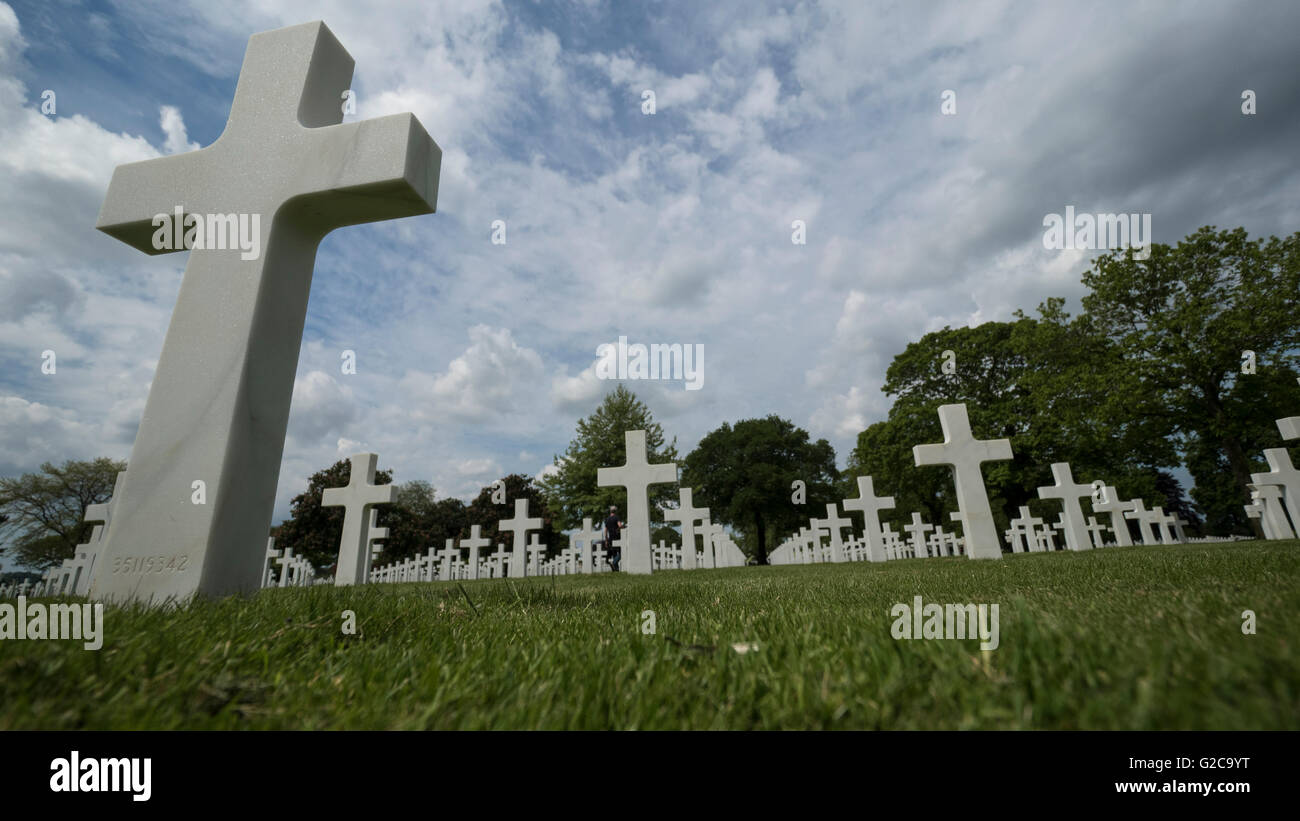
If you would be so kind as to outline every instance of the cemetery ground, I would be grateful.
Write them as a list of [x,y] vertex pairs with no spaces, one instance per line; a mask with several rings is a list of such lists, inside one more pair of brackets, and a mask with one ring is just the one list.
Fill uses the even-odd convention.
[[[1137,547],[1008,556],[999,562],[955,558],[591,576],[270,590],[163,611],[132,606],[105,610],[103,649],[86,652],[79,641],[0,641],[0,729],[1300,729],[1300,541]],[[927,603],[998,603],[1001,644],[981,652],[978,640],[895,640],[890,609],[920,594]],[[1256,634],[1242,633],[1244,610],[1257,614]],[[342,632],[344,610],[356,613],[356,635]],[[645,610],[655,611],[655,634],[643,633]]]

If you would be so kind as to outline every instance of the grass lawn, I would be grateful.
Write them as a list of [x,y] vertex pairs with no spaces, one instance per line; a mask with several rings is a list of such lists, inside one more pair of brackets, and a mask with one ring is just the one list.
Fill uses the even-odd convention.
[[[0,640],[0,729],[479,729],[851,728],[856,729],[1300,729],[1300,542],[1244,542],[1015,555],[998,562],[947,558],[891,562],[664,572],[648,577],[617,575],[264,591],[253,597],[198,602],[184,610],[106,609],[103,649],[87,652],[78,641]],[[894,640],[890,607],[918,595],[928,603],[998,603],[1001,646],[985,653],[975,640]],[[1257,635],[1242,634],[1243,610],[1257,614]],[[356,612],[357,635],[341,633],[345,609]],[[654,610],[657,633],[642,634],[644,610]]]

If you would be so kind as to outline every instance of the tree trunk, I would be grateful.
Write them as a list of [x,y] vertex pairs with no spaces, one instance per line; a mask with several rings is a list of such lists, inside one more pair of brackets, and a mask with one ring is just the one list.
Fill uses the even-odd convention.
[[[1225,434],[1213,438],[1227,456],[1233,476],[1241,491],[1244,505],[1251,499],[1247,485],[1252,483],[1249,463],[1242,445],[1237,437]],[[1226,414],[1219,399],[1217,390],[1203,388],[1203,394],[1212,412],[1218,429],[1228,430]],[[1260,519],[1248,518],[1248,523],[1257,538],[1264,538]]]
[[756,543],[755,560],[757,564],[764,565],[768,564],[766,547],[766,528],[764,520],[761,514],[755,514],[756,538]]

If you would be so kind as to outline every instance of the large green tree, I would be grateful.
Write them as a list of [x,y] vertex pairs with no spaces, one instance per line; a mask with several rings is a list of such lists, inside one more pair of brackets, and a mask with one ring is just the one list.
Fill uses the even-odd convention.
[[45,569],[73,556],[76,545],[86,542],[94,526],[84,523],[85,510],[91,505],[105,502],[111,497],[117,474],[126,469],[126,463],[102,457],[88,461],[67,461],[61,467],[45,462],[37,472],[0,480],[0,552],[22,564],[37,569]]
[[[620,385],[605,397],[595,412],[577,423],[576,435],[563,456],[555,456],[556,471],[544,477],[540,484],[549,509],[555,517],[557,530],[569,530],[580,527],[585,516],[597,523],[604,518],[610,506],[617,505],[626,516],[626,493],[621,487],[597,487],[597,472],[600,467],[616,467],[627,463],[624,433],[633,430],[645,430],[649,462],[654,463],[677,461],[676,438],[666,444],[662,426],[655,422],[649,408],[624,386]],[[662,505],[677,499],[677,489],[670,485],[653,485],[650,489],[651,523],[662,522]]]
[[[824,439],[811,441],[808,433],[787,420],[773,415],[758,419],[740,420],[733,425],[725,423],[705,436],[684,461],[682,484],[693,488],[693,503],[710,508],[712,521],[724,523],[741,532],[757,563],[767,564],[767,554],[779,540],[806,523],[810,517],[824,517],[826,504],[836,500],[835,484],[838,478],[833,447]],[[802,503],[795,502],[794,482],[803,481],[806,497]]]
[[976,437],[1011,439],[1014,460],[986,464],[984,474],[992,508],[1001,528],[1022,504],[1055,519],[1058,503],[1038,500],[1037,487],[1052,485],[1051,463],[1070,462],[1076,480],[1103,479],[1128,497],[1141,496],[1161,504],[1164,497],[1156,485],[1161,469],[1178,463],[1173,447],[1155,435],[1142,412],[1107,418],[1097,412],[1109,394],[1131,392],[1134,378],[1124,369],[1118,351],[1084,319],[1071,319],[1059,299],[1048,299],[1034,319],[1018,311],[1013,321],[931,332],[909,346],[890,363],[883,390],[896,398],[887,418],[862,432],[848,460],[843,493],[855,496],[854,476],[873,475],[876,492],[895,496],[896,508],[882,519],[902,523],[918,510],[931,522],[947,525],[949,514],[957,509],[950,471],[915,466],[913,445],[943,440],[937,409],[944,404],[965,403]]
[[[1099,256],[1082,279],[1091,292],[1082,299],[1089,322],[1118,349],[1136,387],[1107,397],[1106,416],[1133,402],[1145,406],[1163,428],[1157,432],[1180,446],[1212,524],[1245,527],[1237,509],[1246,501],[1250,473],[1260,467],[1259,450],[1282,444],[1273,420],[1300,411],[1300,387],[1296,382],[1300,333],[1300,232],[1286,238],[1250,239],[1243,228],[1219,231],[1205,226],[1173,246],[1153,244],[1148,259],[1140,260],[1125,250]],[[1230,501],[1225,471],[1235,488],[1236,499]],[[1253,356],[1255,373],[1243,373],[1243,367]]]

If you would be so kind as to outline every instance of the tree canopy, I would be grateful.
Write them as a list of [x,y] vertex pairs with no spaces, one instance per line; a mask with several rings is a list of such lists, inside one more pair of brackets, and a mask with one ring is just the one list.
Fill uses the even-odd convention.
[[68,461],[60,466],[44,462],[38,472],[0,479],[0,552],[29,567],[42,570],[74,555],[75,547],[89,539],[93,526],[84,522],[85,511],[90,505],[106,502],[111,497],[117,474],[127,468],[124,462],[101,457],[90,461]]
[[1263,468],[1260,451],[1283,444],[1273,420],[1295,414],[1300,405],[1297,353],[1300,332],[1300,232],[1286,238],[1250,239],[1243,228],[1222,231],[1204,226],[1174,246],[1154,244],[1146,261],[1119,250],[1100,256],[1082,279],[1090,292],[1082,301],[1095,330],[1119,351],[1133,382],[1132,393],[1107,395],[1101,413],[1109,418],[1140,409],[1157,425],[1151,433],[1177,446],[1196,482],[1195,496],[1215,528],[1245,532],[1246,521],[1241,508],[1248,498],[1249,473]]
[[[692,487],[694,504],[710,508],[712,521],[730,525],[741,532],[757,563],[766,564],[768,552],[777,542],[806,523],[809,517],[824,517],[826,504],[836,500],[835,483],[838,478],[833,447],[824,439],[811,441],[808,433],[787,420],[773,415],[760,419],[740,420],[733,425],[725,423],[705,436],[684,461],[682,485]],[[804,483],[805,501],[795,502],[795,481]]]

